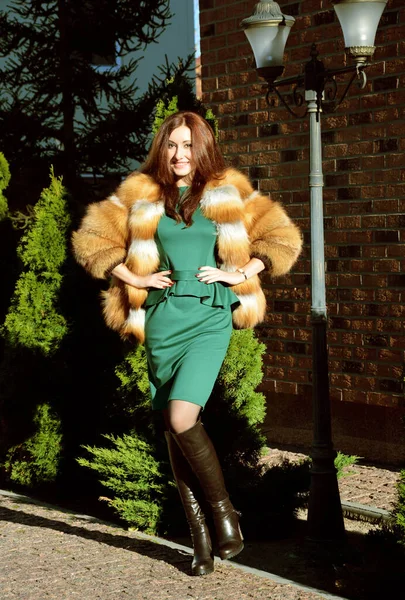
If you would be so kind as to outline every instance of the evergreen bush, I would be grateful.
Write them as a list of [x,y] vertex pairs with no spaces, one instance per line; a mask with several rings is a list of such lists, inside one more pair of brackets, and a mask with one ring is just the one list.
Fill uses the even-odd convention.
[[156,533],[157,527],[162,511],[162,503],[168,484],[161,472],[161,465],[154,457],[153,447],[136,434],[132,435],[124,434],[121,438],[110,435],[102,436],[111,443],[112,447],[97,447],[83,446],[91,456],[91,459],[81,458],[77,459],[80,465],[94,470],[103,485],[114,493],[114,498],[102,497],[130,527],[151,533]]
[[33,350],[38,350],[46,355],[52,354],[58,347],[67,331],[66,319],[58,312],[57,302],[62,280],[60,271],[67,254],[67,231],[70,221],[67,205],[67,195],[60,178],[56,178],[52,172],[50,186],[42,192],[41,196],[34,209],[34,216],[21,240],[17,249],[17,253],[24,267],[23,271],[16,285],[9,310],[2,328],[2,333],[9,345],[14,347],[19,346]]
[[346,470],[352,465],[356,464],[361,457],[354,455],[346,455],[342,452],[338,451],[334,461],[334,465],[336,469],[337,473],[337,479],[342,478],[350,475],[355,472]]
[[3,193],[3,192],[7,187],[9,183],[10,179],[10,172],[8,163],[3,153],[0,151],[0,222],[7,217],[9,213],[7,200]]
[[397,487],[398,496],[396,504],[393,511],[393,517],[397,534],[400,541],[405,547],[405,469],[401,469],[400,476]]
[[262,358],[266,346],[258,341],[253,330],[233,330],[228,351],[219,375],[219,380],[224,398],[228,402],[230,410],[246,418],[249,425],[256,425],[262,423],[265,417],[265,398],[263,394],[255,391],[263,379]]
[[64,392],[60,389],[61,375],[66,367],[57,352],[68,329],[66,320],[60,311],[59,302],[60,289],[63,280],[62,269],[67,253],[67,231],[70,219],[67,207],[67,195],[61,181],[51,173],[50,186],[43,191],[27,227],[17,247],[17,253],[23,269],[16,284],[1,332],[4,340],[4,355],[0,370],[0,409],[2,413],[1,430],[1,457],[3,474],[7,481],[33,487],[55,480],[61,459],[61,424],[57,406]]
[[8,451],[4,467],[10,481],[23,486],[32,487],[52,481],[56,479],[61,452],[61,444],[62,440],[60,419],[55,415],[48,404],[42,404],[37,407],[34,418],[35,433],[23,443],[13,447]]

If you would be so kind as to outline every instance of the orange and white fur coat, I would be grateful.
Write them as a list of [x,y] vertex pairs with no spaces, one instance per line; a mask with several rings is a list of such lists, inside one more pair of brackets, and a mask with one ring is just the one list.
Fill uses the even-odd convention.
[[[302,241],[299,230],[292,222],[280,204],[253,190],[250,181],[241,173],[233,169],[227,169],[221,179],[208,181],[201,200],[201,210],[204,216],[215,223],[217,231],[217,255],[220,268],[231,272],[244,265],[253,257],[261,258],[272,276],[283,275],[289,271],[301,251]],[[115,194],[103,201],[90,205],[78,231],[73,233],[73,248],[76,259],[95,278],[106,278],[114,267],[123,261],[134,274],[142,276],[158,271],[160,260],[154,237],[160,220],[165,210],[158,185],[150,176],[135,172],[122,182]],[[149,291],[125,284],[116,277],[112,277],[110,287],[103,295],[103,312],[107,325],[125,337],[135,337],[140,343],[144,341],[145,312],[142,307]],[[233,314],[233,323],[236,328],[251,328],[264,319],[266,303],[258,275],[256,275],[241,283],[231,287],[240,300],[240,304]]]

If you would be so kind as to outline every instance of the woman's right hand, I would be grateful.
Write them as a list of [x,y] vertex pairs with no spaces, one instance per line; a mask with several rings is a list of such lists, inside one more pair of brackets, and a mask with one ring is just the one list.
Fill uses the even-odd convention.
[[142,288],[147,288],[151,287],[159,289],[164,289],[172,286],[175,283],[167,276],[172,272],[169,270],[167,271],[163,271],[157,272],[153,274],[145,276],[136,276],[140,283],[135,286]]
[[168,276],[171,272],[170,270],[162,271],[150,275],[142,276],[136,275],[129,270],[125,264],[121,263],[112,270],[111,274],[129,285],[139,288],[147,288],[151,287],[159,289],[164,289],[173,285],[174,283]]

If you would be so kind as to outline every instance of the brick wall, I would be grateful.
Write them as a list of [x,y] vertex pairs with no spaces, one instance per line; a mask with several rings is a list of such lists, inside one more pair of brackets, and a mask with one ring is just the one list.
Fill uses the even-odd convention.
[[[397,453],[405,460],[404,431],[398,423],[405,409],[402,383],[405,359],[405,130],[405,8],[401,0],[389,0],[377,34],[377,49],[364,91],[353,86],[343,104],[333,113],[327,113],[322,117],[327,285],[331,395],[334,407],[335,427],[343,447],[352,448],[348,440],[361,429],[360,424],[370,421],[363,438],[381,445],[380,450],[375,452],[357,439],[365,455],[390,462]],[[213,109],[219,120],[221,147],[230,163],[248,174],[257,188],[283,203],[291,217],[302,227],[305,239],[304,253],[290,275],[277,279],[265,278],[269,315],[258,333],[267,346],[263,390],[269,395],[269,426],[279,442],[307,444],[310,440],[311,354],[310,303],[310,261],[308,167],[308,119],[294,118],[272,97],[270,109],[265,102],[265,85],[255,72],[251,50],[239,22],[253,12],[255,0],[200,0],[203,101]],[[286,46],[284,77],[298,74],[309,56],[310,44],[315,41],[326,66],[342,66],[345,62],[343,35],[329,0],[279,1],[282,11],[297,18]],[[348,76],[341,76],[338,81],[341,92]],[[359,422],[354,426],[350,415],[356,415]],[[291,90],[285,90],[286,98],[291,100]]]

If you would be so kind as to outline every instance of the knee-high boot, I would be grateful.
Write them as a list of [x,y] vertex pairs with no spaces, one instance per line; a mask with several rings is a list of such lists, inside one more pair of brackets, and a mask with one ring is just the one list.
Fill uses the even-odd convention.
[[231,503],[225,485],[222,471],[214,447],[201,422],[197,421],[193,427],[186,431],[179,434],[171,434],[177,443],[198,479],[207,501],[211,507],[218,542],[220,558],[224,560],[235,556],[244,549],[243,540],[239,525],[239,515]]
[[212,573],[214,570],[214,562],[213,558],[211,538],[206,524],[204,515],[194,494],[193,489],[198,482],[191,470],[190,466],[170,432],[166,431],[165,435],[168,447],[171,466],[189,526],[194,550],[194,556],[191,568],[192,575],[198,576]]

